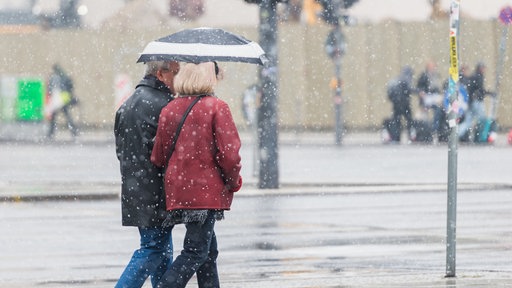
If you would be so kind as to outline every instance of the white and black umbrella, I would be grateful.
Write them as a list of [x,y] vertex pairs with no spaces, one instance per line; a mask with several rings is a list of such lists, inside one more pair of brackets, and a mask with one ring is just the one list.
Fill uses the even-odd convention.
[[167,60],[173,60],[181,62],[191,62],[196,63],[214,61],[253,63],[254,64],[264,65],[267,61],[264,50],[256,43],[234,34],[221,29],[213,28],[196,28],[194,29],[187,29],[170,35],[151,42],[147,45],[141,54],[137,62],[143,62]]

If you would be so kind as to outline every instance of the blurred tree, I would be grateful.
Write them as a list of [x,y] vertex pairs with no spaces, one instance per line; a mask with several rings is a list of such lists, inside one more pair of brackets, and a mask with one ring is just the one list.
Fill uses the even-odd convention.
[[[81,19],[78,13],[78,0],[60,0],[59,8],[56,12],[49,14],[43,15],[39,15],[39,20],[42,27],[46,29],[53,28],[81,28]],[[32,1],[32,7],[35,7],[36,3],[35,1]]]
[[302,8],[302,4],[303,0],[288,0],[286,4],[284,7],[283,11],[280,12],[281,16],[280,17],[282,21],[288,21],[299,22],[301,19]]
[[[277,14],[279,21],[285,22],[292,21],[299,22],[301,17],[302,9],[302,0],[270,0],[270,3],[277,4],[282,4],[284,5],[275,6]],[[263,0],[244,0],[244,2],[251,4],[256,4],[261,6]]]
[[354,4],[360,0],[344,0],[343,3],[344,1],[344,6],[343,8],[347,9],[351,7]]
[[81,26],[80,18],[78,14],[77,8],[78,0],[60,0],[60,12],[56,19],[58,26],[65,27],[72,27],[77,28]]
[[431,17],[430,15],[431,20],[446,19],[448,19],[449,13],[446,11],[444,11],[442,10],[440,0],[426,0],[431,4],[432,8]]
[[[262,3],[262,0],[243,0],[246,2],[252,4],[258,4],[258,5]],[[279,3],[279,2],[283,3],[287,3],[290,1],[288,0],[274,0],[275,3]]]
[[326,0],[315,0],[319,3],[320,3],[323,8],[321,12],[321,18],[327,23],[333,25],[337,25],[339,24],[340,8],[340,1]]
[[185,21],[195,20],[196,19],[204,14],[204,0],[170,0],[170,6],[169,15],[176,17],[180,20]]

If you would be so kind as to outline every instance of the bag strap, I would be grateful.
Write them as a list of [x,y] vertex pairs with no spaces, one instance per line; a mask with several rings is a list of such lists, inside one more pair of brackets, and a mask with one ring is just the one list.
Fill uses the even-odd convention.
[[176,143],[183,126],[186,119],[193,107],[200,99],[206,96],[207,95],[200,95],[195,98],[193,102],[189,105],[184,114],[179,124],[178,125],[177,130],[175,133],[173,141],[169,150],[170,150],[169,156],[167,158],[165,164],[165,168],[167,168],[168,163],[175,149]]

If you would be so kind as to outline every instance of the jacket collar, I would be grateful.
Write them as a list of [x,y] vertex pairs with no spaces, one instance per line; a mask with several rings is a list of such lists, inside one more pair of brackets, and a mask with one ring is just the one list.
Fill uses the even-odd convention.
[[137,88],[141,86],[144,86],[153,88],[170,94],[173,95],[172,91],[161,81],[155,76],[153,75],[147,75],[142,79],[136,87]]

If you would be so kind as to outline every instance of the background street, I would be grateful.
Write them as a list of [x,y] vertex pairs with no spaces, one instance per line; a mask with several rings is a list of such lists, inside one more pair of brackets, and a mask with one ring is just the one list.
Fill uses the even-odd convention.
[[[445,145],[382,145],[375,134],[347,134],[343,147],[334,146],[332,134],[284,134],[280,136],[280,176],[282,187],[277,190],[256,190],[257,177],[253,175],[253,149],[250,135],[242,134],[244,146],[242,151],[245,187],[236,195],[231,211],[216,227],[220,248],[219,269],[223,287],[508,287],[512,281],[512,225],[512,179],[509,172],[512,161],[512,147],[500,142],[493,146],[463,145],[459,147],[459,182],[457,228],[457,278],[445,278],[446,250],[446,207],[447,149]],[[69,142],[64,136],[54,143],[0,142],[0,195],[4,201],[0,203],[1,230],[0,243],[0,287],[112,287],[138,244],[136,228],[122,227],[120,223],[119,182],[118,164],[109,130],[81,136],[78,143]],[[174,232],[175,256],[180,250],[184,229],[178,226]]]

